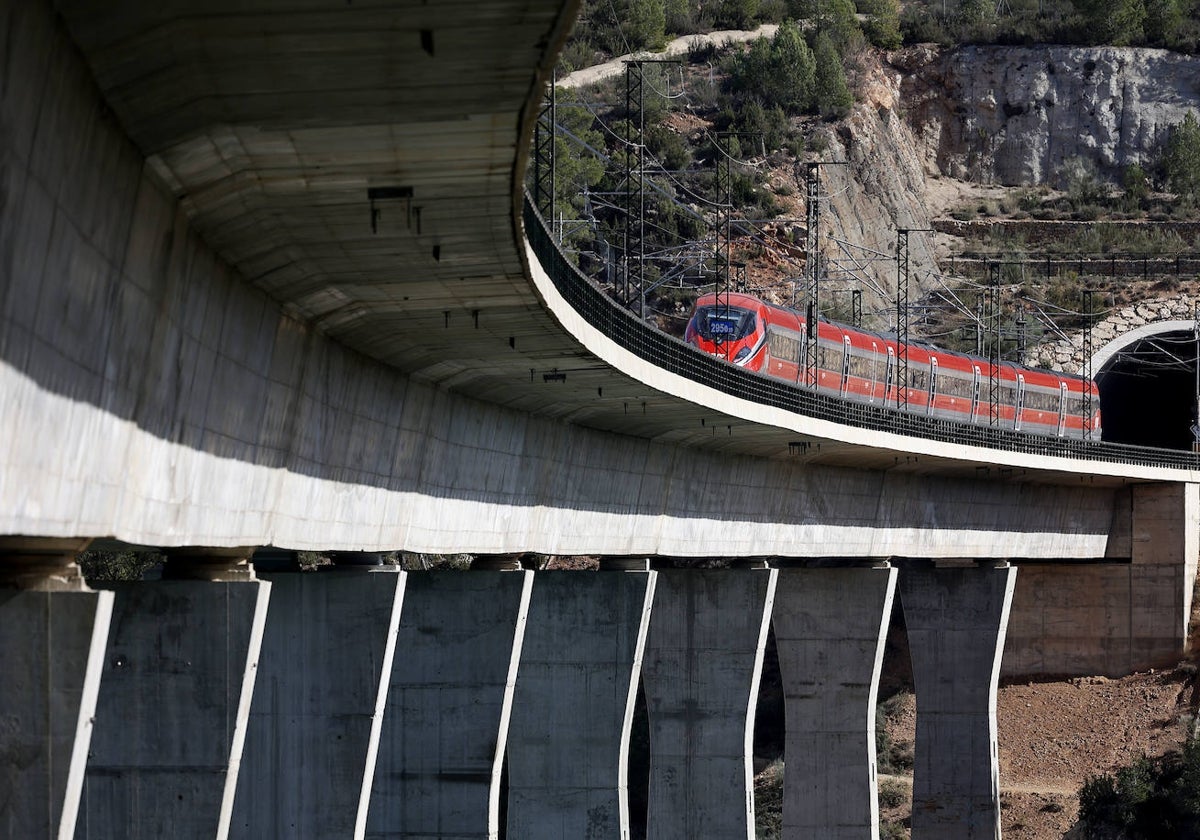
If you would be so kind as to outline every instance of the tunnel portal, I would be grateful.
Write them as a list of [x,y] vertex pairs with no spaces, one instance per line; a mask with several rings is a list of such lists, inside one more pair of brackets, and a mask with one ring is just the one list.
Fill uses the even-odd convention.
[[1095,377],[1100,391],[1103,437],[1104,441],[1186,450],[1190,450],[1195,439],[1190,429],[1196,421],[1196,374],[1197,342],[1193,330],[1172,330],[1139,337],[1116,349],[1105,362],[1097,364]]

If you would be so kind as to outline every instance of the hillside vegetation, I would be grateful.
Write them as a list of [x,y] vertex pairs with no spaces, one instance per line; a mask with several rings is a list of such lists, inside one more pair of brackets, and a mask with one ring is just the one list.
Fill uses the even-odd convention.
[[[905,102],[920,72],[906,71],[907,52],[886,53],[873,46],[866,33],[872,18],[833,3],[817,19],[785,20],[773,34],[745,45],[696,39],[678,64],[646,64],[641,102],[627,103],[624,77],[559,92],[555,224],[569,252],[584,270],[621,296],[626,210],[639,140],[646,151],[642,274],[648,313],[664,329],[679,334],[694,296],[719,284],[738,285],[781,303],[794,303],[806,268],[805,164],[819,160],[843,165],[843,169],[822,168],[828,199],[822,237],[823,315],[848,319],[851,288],[864,289],[864,325],[886,330],[893,321],[895,270],[887,256],[896,227],[926,228],[938,213],[975,224],[956,235],[940,234],[915,255],[917,289],[927,294],[914,327],[926,337],[955,349],[974,350],[976,287],[945,297],[947,258],[959,253],[1014,262],[1040,259],[1048,253],[1105,255],[1117,252],[1172,257],[1200,250],[1187,226],[1155,227],[1160,222],[1191,221],[1200,206],[1200,122],[1188,111],[1118,166],[1082,143],[1071,156],[1042,164],[1049,181],[1001,187],[962,181],[960,201],[938,203],[929,191],[947,182],[931,155],[928,123],[959,118],[965,104],[943,98],[933,116],[927,104]],[[1029,294],[1065,313],[1082,310],[1081,292],[1091,278],[1065,269],[1032,288],[1011,288],[1005,295],[1006,306]],[[1137,231],[1098,224],[1069,234],[1039,235],[1037,222],[1147,222]],[[727,238],[718,232],[723,201],[733,204]],[[1006,347],[1018,346],[1016,316],[1008,319]],[[1106,291],[1099,303],[1126,304],[1130,296]],[[958,128],[962,143],[980,143],[978,131]],[[1042,323],[1027,331],[1032,342],[1050,326]],[[939,156],[947,151],[946,129],[940,127]],[[721,259],[743,268],[721,273]],[[1021,278],[1006,270],[1006,283],[1020,285]],[[1081,325],[1066,314],[1065,330]],[[581,26],[596,28],[597,20],[585,17]],[[609,29],[608,38],[624,38],[620,30]],[[1024,144],[1019,134],[1006,142]]]

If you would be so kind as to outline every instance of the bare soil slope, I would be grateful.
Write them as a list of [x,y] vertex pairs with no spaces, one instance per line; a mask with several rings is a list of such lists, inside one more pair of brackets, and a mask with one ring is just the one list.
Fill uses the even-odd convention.
[[[1087,677],[1055,682],[1029,682],[1000,687],[997,708],[1001,771],[1003,833],[1006,840],[1057,840],[1076,837],[1075,825],[1079,790],[1086,778],[1129,764],[1140,755],[1159,755],[1181,748],[1196,714],[1200,690],[1195,666],[1188,663],[1173,670],[1136,674],[1120,679]],[[888,720],[888,732],[894,744],[912,743],[915,733],[915,702],[909,694]],[[884,819],[907,823],[911,805],[910,801],[882,811]]]

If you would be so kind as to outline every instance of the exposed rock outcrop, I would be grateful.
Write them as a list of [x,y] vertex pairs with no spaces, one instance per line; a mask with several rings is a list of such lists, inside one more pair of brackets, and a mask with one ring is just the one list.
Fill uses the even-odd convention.
[[1090,161],[1101,175],[1113,177],[1127,164],[1146,164],[1156,158],[1171,126],[1180,122],[1189,109],[1200,111],[1196,80],[1200,75],[1200,58],[1152,49],[1101,47],[967,47],[944,53],[926,45],[896,53],[892,63],[903,72],[902,101],[919,144],[926,172],[972,181],[1012,185],[1054,183],[1065,160],[1078,156]]
[[[829,146],[822,159],[846,164],[822,167],[822,193],[830,198],[821,211],[829,216],[822,220],[822,252],[846,265],[856,260],[861,262],[860,273],[870,274],[890,297],[895,291],[896,267],[883,256],[894,253],[898,228],[919,229],[932,227],[926,201],[926,176],[919,144],[907,122],[901,116],[901,75],[889,67],[877,64],[863,68],[858,102],[847,117],[836,125],[836,131],[824,126],[822,137]],[[934,265],[930,239],[916,234],[910,237],[910,261],[914,267]]]

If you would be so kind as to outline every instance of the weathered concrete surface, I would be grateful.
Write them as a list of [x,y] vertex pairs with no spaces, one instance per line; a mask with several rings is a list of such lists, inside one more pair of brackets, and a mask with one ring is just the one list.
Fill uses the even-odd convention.
[[575,838],[624,840],[628,835],[627,761],[631,721],[657,572],[605,572],[541,572],[535,580],[514,698],[508,745],[509,794],[507,836],[527,840],[556,840]]
[[1057,674],[1122,676],[1146,668],[1171,666],[1185,656],[1200,540],[1200,488],[1193,484],[1135,485],[1119,498],[1116,531],[1124,531],[1132,562],[1113,565],[1085,566],[1063,564],[1022,566],[1013,598],[1002,672],[1007,675]]
[[885,640],[892,609],[897,573],[894,568],[782,569],[779,573],[773,620],[785,701],[786,728],[783,827],[784,837],[836,840],[873,840],[878,837],[877,769],[875,745],[875,705]]
[[1001,837],[996,709],[996,692],[1007,623],[1017,572],[1015,567],[981,568],[914,568],[901,570],[899,585],[909,641],[917,702],[916,738],[914,752],[912,840],[997,840]]
[[650,731],[650,769],[647,836],[664,840],[753,838],[753,731],[761,666],[774,598],[776,570],[705,570],[683,569],[658,571],[642,673]]
[[336,569],[322,572],[259,573],[271,586],[270,603],[255,682],[229,837],[247,840],[311,840],[353,836],[378,737],[380,686],[395,649],[396,627],[405,593],[405,574],[392,568],[378,571]]
[[260,581],[228,583],[165,580],[117,584],[111,628],[76,840],[157,840],[164,837],[225,839],[228,835],[235,790],[271,585]]
[[[252,85],[298,74],[317,88],[328,63],[364,61],[372,82],[391,56],[424,62],[419,20],[379,29],[368,55],[347,44],[345,33],[380,11],[355,6],[323,18],[217,13],[198,1],[173,5],[157,29],[154,6],[75,3],[62,9],[96,78],[46,1],[17,4],[1,58],[14,83],[0,92],[0,177],[6,199],[0,215],[0,534],[115,536],[142,544],[273,545],[302,549],[579,553],[705,556],[718,539],[730,555],[1103,556],[1111,513],[1111,491],[917,476],[902,468],[883,473],[753,456],[785,452],[796,431],[853,437],[846,459],[870,448],[860,433],[721,397],[756,424],[752,434],[711,435],[709,389],[637,366],[618,353],[594,370],[577,368],[601,342],[556,308],[548,315],[522,261],[512,189],[524,160],[526,125],[513,115],[537,96],[536,69],[553,63],[546,52],[570,11],[550,0],[520,7],[541,20],[526,27],[527,47],[504,46],[501,95],[415,86],[380,104],[378,89],[364,89],[364,120],[457,102],[461,112],[434,125],[322,125],[322,104],[349,120],[350,95],[263,97]],[[401,224],[408,206],[387,204],[380,233],[370,234],[366,187],[424,174],[420,236]],[[453,227],[477,176],[490,233]],[[169,81],[145,69],[171,31],[181,47]],[[290,44],[296,28],[313,48],[304,58],[263,48],[263,30]],[[483,61],[484,27],[453,47],[455,60]],[[573,370],[561,387],[528,373],[560,364]],[[212,126],[209,94],[244,123]],[[420,12],[456,22],[460,6],[440,3]],[[504,102],[494,121],[456,118]],[[503,22],[513,7],[487,3],[486,12]],[[436,84],[448,75],[423,66],[421,79]],[[434,213],[441,185],[457,196]],[[710,448],[680,453],[674,442]],[[621,432],[586,430],[563,419]]]
[[0,588],[0,839],[27,840],[34,838],[70,838],[74,835],[113,605],[112,592],[66,591],[34,591]]
[[[397,652],[387,686],[387,700],[366,821],[366,837],[372,840],[419,838],[426,840],[487,840],[498,837],[501,775],[513,698],[534,579],[532,571],[431,571],[410,574],[405,605],[398,630]],[[547,708],[560,702],[557,693],[534,700],[535,707]]]

